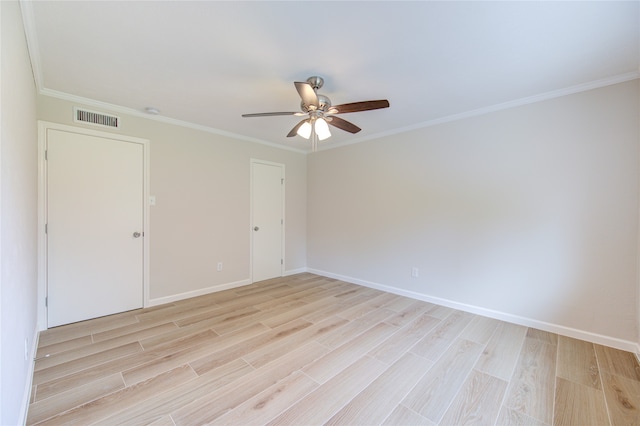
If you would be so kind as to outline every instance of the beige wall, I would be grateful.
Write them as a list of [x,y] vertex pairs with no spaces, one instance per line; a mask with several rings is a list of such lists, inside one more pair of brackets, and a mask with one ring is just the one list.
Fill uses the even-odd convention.
[[[248,281],[250,276],[250,220],[249,216],[250,196],[250,159],[254,158],[285,164],[286,181],[285,204],[285,272],[306,268],[306,158],[304,154],[231,138],[207,132],[116,112],[122,119],[122,129],[117,133],[150,139],[150,194],[156,197],[156,206],[150,207],[150,299],[157,302],[185,296],[227,285]],[[73,125],[72,107],[81,105],[51,97],[40,96],[38,102],[38,119],[64,124]],[[223,262],[223,271],[216,272],[216,262]]]
[[1,22],[0,123],[0,342],[0,425],[22,424],[25,419],[33,368],[34,346],[36,338],[37,296],[37,152],[36,91],[27,48],[19,3],[15,1],[1,1],[0,6]]
[[[314,154],[308,160],[308,266],[311,270],[432,300],[436,300],[490,315],[577,335],[594,341],[604,336],[609,344],[628,347],[637,342],[639,141],[639,81],[620,84]],[[419,277],[411,278],[412,267],[419,267]]]

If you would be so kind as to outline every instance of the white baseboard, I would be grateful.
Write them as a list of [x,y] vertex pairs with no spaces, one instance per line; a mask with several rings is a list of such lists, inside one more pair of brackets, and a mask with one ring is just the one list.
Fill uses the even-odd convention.
[[320,270],[308,268],[307,272],[379,290],[460,310],[516,324],[534,328],[570,337],[619,349],[638,354],[640,353],[640,345],[636,342],[629,341],[560,325],[502,312],[457,302],[428,295],[355,278]]
[[[145,307],[150,307],[173,302],[199,296],[216,292],[248,285],[253,282],[249,279],[223,284],[201,289],[153,299],[149,299]],[[285,271],[282,276],[288,276],[307,272],[307,267]]]
[[188,292],[181,293],[174,295],[157,298],[153,299],[149,299],[145,307],[150,307],[173,302],[203,295],[239,287],[250,284],[252,280],[248,279],[218,285]]
[[35,361],[39,340],[39,331],[37,325],[31,340],[32,344],[30,350],[28,359],[29,361],[29,368],[27,372],[27,381],[23,394],[20,417],[18,424],[21,425],[25,425],[26,423],[32,388],[35,369]]
[[305,267],[296,269],[292,270],[289,270],[284,272],[283,276],[288,276],[303,273],[308,272],[308,269]]

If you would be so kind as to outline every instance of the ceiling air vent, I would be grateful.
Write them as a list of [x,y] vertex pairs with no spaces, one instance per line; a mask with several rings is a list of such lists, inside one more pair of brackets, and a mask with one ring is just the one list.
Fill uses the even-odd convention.
[[113,128],[120,128],[120,117],[106,114],[102,113],[74,107],[74,122],[78,122],[90,124],[98,126]]

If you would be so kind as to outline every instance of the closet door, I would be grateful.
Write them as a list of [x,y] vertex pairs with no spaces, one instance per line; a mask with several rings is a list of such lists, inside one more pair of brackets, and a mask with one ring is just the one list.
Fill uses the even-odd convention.
[[252,282],[283,276],[284,257],[284,165],[253,160],[251,164],[251,176],[252,260]]
[[47,188],[47,274],[48,328],[143,307],[144,283],[143,279],[144,261],[143,227],[144,223],[144,148],[142,144],[115,139],[51,129],[47,129]]

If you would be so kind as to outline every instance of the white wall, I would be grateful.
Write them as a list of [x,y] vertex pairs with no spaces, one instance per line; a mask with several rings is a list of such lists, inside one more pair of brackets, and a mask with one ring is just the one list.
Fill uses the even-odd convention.
[[[608,344],[630,348],[638,342],[637,319],[639,148],[639,81],[634,81],[396,135],[311,155],[308,162],[308,267],[315,271],[426,298],[432,298],[494,316],[578,335],[589,340],[606,340]],[[412,267],[419,268],[419,278],[411,278]]]
[[[150,193],[156,197],[157,204],[150,209],[150,298],[157,303],[241,283],[250,283],[250,220],[249,216],[250,190],[250,158],[256,158],[285,164],[286,181],[285,192],[285,271],[294,271],[306,268],[306,158],[304,154],[231,138],[195,129],[114,112],[122,118],[122,128],[117,133],[150,139]],[[73,122],[72,107],[82,105],[52,97],[38,96],[38,119],[76,126]],[[216,262],[223,262],[223,271],[216,272]]]
[[[30,388],[36,330],[37,239],[36,232],[37,190],[37,157],[36,92],[27,49],[19,3],[14,1],[1,1],[0,6],[1,23],[0,28],[1,50],[0,123],[0,315],[1,338],[0,357],[0,392],[1,402],[0,425],[10,425],[22,423],[25,418]],[[29,352],[25,361],[25,340]]]

